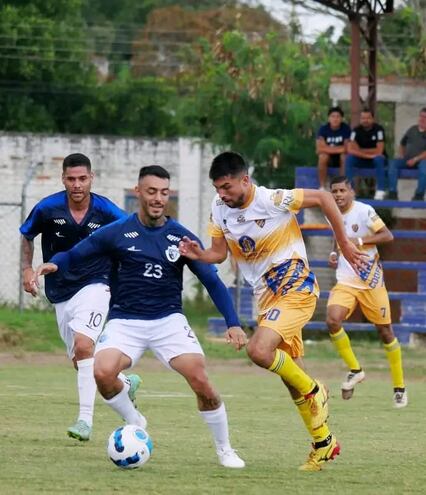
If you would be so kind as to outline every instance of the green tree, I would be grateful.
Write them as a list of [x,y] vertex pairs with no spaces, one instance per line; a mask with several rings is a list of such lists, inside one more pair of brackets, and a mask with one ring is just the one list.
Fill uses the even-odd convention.
[[267,35],[263,40],[251,41],[242,33],[234,31],[225,33],[212,44],[204,40],[200,46],[201,53],[199,68],[180,80],[180,87],[188,93],[181,101],[178,111],[181,130],[191,135],[200,135],[218,145],[229,146],[245,155],[256,165],[255,177],[264,184],[291,186],[296,165],[314,164],[314,133],[318,125],[324,118],[324,112],[328,102],[327,90],[330,75],[334,69],[332,63],[322,54],[318,55],[312,47],[272,34]]

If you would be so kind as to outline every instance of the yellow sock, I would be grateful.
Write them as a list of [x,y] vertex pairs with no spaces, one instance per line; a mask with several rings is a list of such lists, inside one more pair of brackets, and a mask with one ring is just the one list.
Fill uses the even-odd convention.
[[275,357],[273,362],[269,368],[269,370],[279,375],[287,383],[297,390],[300,394],[305,395],[309,394],[314,389],[316,385],[315,381],[306,374],[293,360],[289,354],[281,350],[277,349],[275,352]]
[[313,439],[314,443],[323,441],[330,435],[330,431],[326,422],[318,428],[313,429],[311,425],[311,417],[310,406],[307,400],[302,397],[301,398],[294,400],[294,402],[303,421],[309,433]]
[[396,337],[392,342],[388,344],[383,344],[386,351],[387,358],[389,362],[392,378],[394,388],[405,388],[404,382],[402,364],[401,348],[399,342]]
[[358,361],[352,349],[349,337],[342,327],[337,333],[333,334],[330,333],[330,338],[339,354],[342,358],[350,370],[357,370],[361,369]]

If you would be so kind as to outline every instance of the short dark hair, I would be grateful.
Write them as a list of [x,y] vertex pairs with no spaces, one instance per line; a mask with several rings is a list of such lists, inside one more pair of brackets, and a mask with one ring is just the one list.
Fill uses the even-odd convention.
[[90,172],[91,170],[91,162],[89,158],[85,155],[80,153],[73,153],[64,158],[62,167],[64,172],[66,168],[72,167],[83,166],[85,166]]
[[422,108],[421,109],[419,113],[426,113],[426,107],[424,107]]
[[374,118],[374,113],[372,109],[368,107],[364,107],[361,109],[361,113],[370,113]]
[[220,154],[215,157],[212,162],[209,173],[209,178],[213,181],[226,176],[235,176],[241,173],[248,174],[248,166],[245,161],[243,157],[239,154],[231,151],[227,151]]
[[328,116],[330,116],[330,114],[336,112],[340,114],[342,118],[344,117],[344,113],[341,107],[339,106],[333,106],[329,108],[328,112]]
[[332,185],[337,184],[344,183],[351,187],[352,187],[351,181],[349,180],[347,176],[341,175],[343,176],[336,176],[331,179],[330,184],[330,189]]
[[152,165],[148,166],[145,166],[140,169],[138,179],[139,180],[146,176],[154,176],[165,179],[170,179],[170,175],[168,171],[164,168],[162,166],[156,165]]

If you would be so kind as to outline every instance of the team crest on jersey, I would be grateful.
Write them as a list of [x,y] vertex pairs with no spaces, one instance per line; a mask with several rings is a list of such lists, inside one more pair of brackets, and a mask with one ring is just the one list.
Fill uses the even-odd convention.
[[266,220],[264,219],[257,219],[259,220],[255,220],[255,223],[260,227],[258,228],[263,228],[265,224]]
[[359,228],[358,224],[353,224],[352,227],[353,232],[357,232],[359,229]]
[[237,219],[237,223],[244,223],[246,221],[244,215],[239,215]]
[[238,241],[239,244],[243,252],[243,253],[248,254],[254,252],[256,247],[256,244],[254,240],[248,236],[242,236]]
[[178,248],[176,245],[172,245],[167,248],[165,252],[167,259],[171,262],[175,262],[179,259],[180,255],[180,253]]
[[63,225],[66,224],[66,220],[62,218],[55,218],[57,219],[53,219],[53,222],[59,225]]

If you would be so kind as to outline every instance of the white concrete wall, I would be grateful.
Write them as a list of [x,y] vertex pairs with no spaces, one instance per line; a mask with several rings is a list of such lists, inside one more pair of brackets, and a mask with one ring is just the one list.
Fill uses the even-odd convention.
[[[3,275],[0,285],[0,303],[17,303],[19,292],[19,272],[18,268],[20,240],[18,230],[20,223],[20,208],[16,206],[8,206],[4,203],[20,203],[21,191],[29,165],[36,162],[43,163],[37,169],[28,189],[26,216],[35,203],[44,197],[63,188],[61,182],[62,162],[64,157],[73,152],[85,153],[91,160],[95,176],[93,191],[108,197],[123,208],[127,189],[134,189],[140,167],[153,164],[164,166],[171,173],[171,188],[178,191],[178,220],[208,243],[206,229],[210,208],[210,204],[214,191],[208,178],[208,171],[213,154],[210,147],[189,139],[181,139],[162,141],[106,136],[49,135],[0,133],[0,271]],[[191,296],[192,279],[187,275],[185,279],[186,295]],[[40,249],[36,246],[35,264],[40,262]],[[25,296],[26,305],[32,303],[31,296]],[[220,269],[226,278],[227,266]]]

